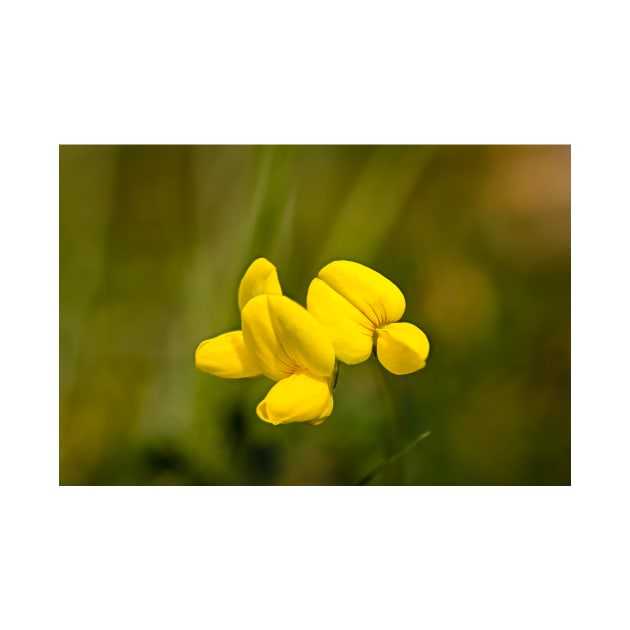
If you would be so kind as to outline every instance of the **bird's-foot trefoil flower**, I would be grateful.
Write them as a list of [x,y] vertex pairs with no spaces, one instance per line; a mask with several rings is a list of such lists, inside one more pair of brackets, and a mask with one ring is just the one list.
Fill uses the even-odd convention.
[[338,359],[346,364],[356,364],[366,360],[375,349],[377,358],[386,369],[397,375],[412,373],[424,367],[429,351],[429,342],[423,331],[413,324],[399,321],[405,310],[406,305],[404,295],[395,284],[373,269],[353,261],[339,260],[324,266],[310,284],[307,297],[307,308],[322,325],[332,342]]
[[321,325],[306,309],[287,297],[276,295],[261,295],[251,299],[244,307],[242,313],[243,340],[259,370],[267,377],[277,382],[255,409],[261,419],[274,425],[296,422],[306,422],[310,424],[320,424],[333,410],[332,388],[335,370],[335,356],[332,344]]
[[319,424],[331,413],[333,408],[332,389],[336,365],[333,346],[320,324],[308,311],[282,294],[275,266],[263,257],[251,263],[240,284],[237,300],[241,311],[242,330],[235,330],[201,342],[195,352],[195,363],[198,368],[213,375],[228,378],[240,378],[264,375],[277,382],[257,408],[257,414],[263,420],[275,425],[296,422]]

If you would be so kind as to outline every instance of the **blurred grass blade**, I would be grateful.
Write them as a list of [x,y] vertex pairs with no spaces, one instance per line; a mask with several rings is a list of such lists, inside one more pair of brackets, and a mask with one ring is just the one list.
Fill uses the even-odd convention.
[[339,209],[328,230],[328,236],[316,260],[322,264],[338,258],[345,259],[369,261],[373,259],[394,227],[405,208],[414,189],[424,174],[434,152],[434,146],[406,146],[377,146],[367,161],[346,201]]
[[357,485],[365,485],[368,483],[383,470],[388,466],[406,454],[421,441],[430,435],[432,431],[425,431],[401,449],[379,465],[357,483]]

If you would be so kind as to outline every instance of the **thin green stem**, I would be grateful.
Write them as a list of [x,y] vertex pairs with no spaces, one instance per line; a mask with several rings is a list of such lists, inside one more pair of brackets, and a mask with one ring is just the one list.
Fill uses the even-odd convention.
[[429,430],[422,433],[411,442],[409,443],[375,468],[367,475],[358,482],[357,485],[365,485],[368,483],[385,468],[395,461],[401,458],[420,442],[431,434],[431,430]]
[[[392,381],[385,372],[375,358],[372,361],[373,371],[380,389],[385,414],[387,417],[384,427],[385,435],[387,446],[387,456],[390,457],[396,453],[402,446],[405,433],[404,426],[404,419],[396,399],[392,392]],[[387,475],[389,484],[400,485],[403,480],[403,470],[401,466],[395,466],[389,470]]]

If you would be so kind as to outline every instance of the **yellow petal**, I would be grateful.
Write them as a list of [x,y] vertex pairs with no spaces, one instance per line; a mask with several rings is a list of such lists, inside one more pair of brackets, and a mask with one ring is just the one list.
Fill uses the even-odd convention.
[[367,360],[372,352],[374,327],[370,320],[346,299],[319,278],[314,278],[310,284],[307,296],[307,309],[319,321],[332,342],[336,356],[346,364],[355,364]]
[[300,305],[285,296],[269,295],[261,295],[249,300],[242,312],[242,321],[244,340],[247,347],[259,368],[266,376],[275,380],[283,378],[297,371],[305,369],[318,376],[327,377],[331,375],[334,369],[335,358],[332,343],[315,317]]
[[282,295],[282,290],[278,278],[276,267],[266,259],[261,257],[257,259],[249,266],[242,279],[239,287],[238,298],[239,309],[242,310],[246,303],[252,298],[259,295],[268,294]]
[[244,344],[242,331],[232,331],[201,342],[195,351],[195,364],[198,369],[223,378],[242,378],[262,375]]
[[319,424],[332,412],[333,401],[327,379],[315,377],[305,372],[299,372],[281,380],[272,387],[265,398],[259,404],[256,411],[259,417],[266,422],[276,425],[297,422],[307,422]]
[[260,295],[248,301],[241,313],[243,336],[245,344],[258,368],[264,375],[273,380],[279,380],[289,376],[295,372],[297,367],[287,354],[279,340],[272,321],[269,308],[268,296]]
[[335,365],[335,357],[333,345],[323,328],[316,318],[303,307],[289,298],[283,296],[267,295],[272,322],[281,345],[298,369],[304,368],[316,376],[329,377],[333,373]]
[[388,324],[377,330],[377,341],[376,345],[377,357],[383,366],[392,373],[399,375],[412,373],[424,367],[429,353],[429,342],[424,332],[414,325],[406,322]]
[[379,273],[368,267],[352,261],[339,260],[330,263],[320,270],[318,277],[347,300],[370,320],[375,327],[397,321],[402,317],[405,309],[405,300],[403,294],[396,285]]

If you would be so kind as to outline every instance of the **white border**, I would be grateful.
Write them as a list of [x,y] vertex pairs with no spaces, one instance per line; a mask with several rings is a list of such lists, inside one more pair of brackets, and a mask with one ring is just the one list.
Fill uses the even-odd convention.
[[[628,519],[623,509],[627,474],[627,321],[627,130],[624,59],[628,58],[627,34],[616,3],[599,4],[596,12],[563,2],[497,3],[328,2],[308,3],[234,1],[230,3],[36,3],[3,10],[4,105],[2,278],[4,290],[3,513],[3,627],[127,628],[360,627],[496,628],[625,627],[629,623],[623,581],[628,559]],[[58,488],[57,477],[57,161],[58,143],[571,143],[573,188],[573,488],[186,488]]]

